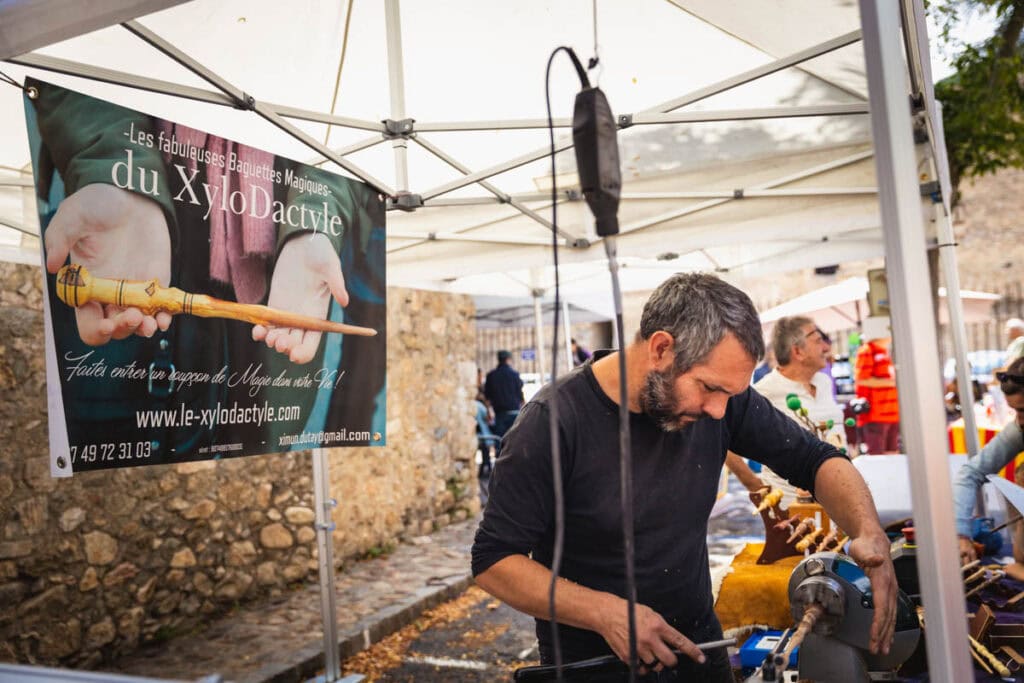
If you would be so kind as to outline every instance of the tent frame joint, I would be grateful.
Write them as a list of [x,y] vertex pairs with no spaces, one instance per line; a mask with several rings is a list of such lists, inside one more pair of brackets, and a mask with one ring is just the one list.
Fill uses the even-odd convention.
[[382,134],[385,139],[408,139],[415,136],[415,129],[414,127],[415,119],[411,118],[406,118],[402,119],[386,119],[382,121],[384,128]]
[[634,119],[633,114],[622,114],[617,117],[618,125],[619,129],[625,129],[631,127],[634,123]]
[[566,244],[567,247],[575,249],[584,249],[589,248],[592,244],[590,240],[585,237],[574,237],[567,239]]
[[243,91],[241,92],[239,97],[235,98],[235,107],[241,110],[252,111],[256,111],[256,101],[255,97]]
[[393,197],[388,198],[387,203],[387,210],[398,210],[406,212],[412,212],[424,206],[423,197],[419,194],[404,192],[399,192]]

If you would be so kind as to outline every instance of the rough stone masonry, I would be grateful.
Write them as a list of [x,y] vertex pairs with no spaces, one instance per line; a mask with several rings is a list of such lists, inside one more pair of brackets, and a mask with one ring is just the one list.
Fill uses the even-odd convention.
[[[89,668],[136,649],[139,644],[193,631],[211,617],[245,601],[282,594],[294,586],[317,581],[317,557],[311,457],[308,452],[80,473],[69,479],[52,479],[49,474],[41,269],[0,262],[0,661]],[[331,493],[340,503],[333,515],[337,564],[387,550],[404,538],[425,533],[476,513],[472,387],[475,380],[473,307],[470,298],[392,288],[388,293],[388,447],[330,450]]]

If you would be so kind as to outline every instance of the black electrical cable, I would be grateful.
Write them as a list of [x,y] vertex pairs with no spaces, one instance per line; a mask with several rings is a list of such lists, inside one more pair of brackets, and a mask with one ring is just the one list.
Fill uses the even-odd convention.
[[15,79],[10,76],[4,72],[0,70],[0,80],[20,89],[23,90],[24,86]]
[[555,594],[562,558],[564,543],[564,507],[557,411],[557,391],[554,384],[556,373],[558,354],[560,299],[557,218],[557,180],[555,156],[554,130],[550,99],[550,72],[553,61],[558,52],[565,51],[570,55],[581,81],[589,82],[582,66],[570,48],[561,45],[552,52],[547,63],[545,79],[545,92],[551,153],[552,201],[552,247],[554,271],[555,296],[551,361],[552,393],[549,403],[549,428],[551,439],[552,483],[554,493],[555,521],[550,583],[548,595],[553,651],[556,670],[556,681],[563,681],[563,666],[558,627]]
[[[616,330],[619,343],[618,365],[620,389],[619,410],[621,507],[624,545],[629,653],[629,682],[635,683],[639,664],[635,623],[636,589],[634,563],[633,497],[632,463],[630,441],[628,392],[621,297],[619,286],[615,238],[610,235],[605,237],[605,247],[611,273],[616,319]],[[564,505],[557,416],[557,393],[553,387],[549,411],[549,429],[551,433],[552,479],[555,507],[555,530],[548,600],[553,642],[553,650],[557,682],[563,680],[562,662],[555,601],[555,591],[562,560],[564,541]],[[550,67],[558,52],[565,51],[571,59],[584,90],[591,88],[589,80],[581,63],[571,48],[560,46],[553,51],[548,60],[545,81],[545,91],[551,152],[552,202],[552,243],[555,289],[554,329],[552,347],[552,381],[557,367],[560,301],[557,218],[557,175],[553,121],[550,102]],[[597,64],[597,54],[591,61],[591,68]]]

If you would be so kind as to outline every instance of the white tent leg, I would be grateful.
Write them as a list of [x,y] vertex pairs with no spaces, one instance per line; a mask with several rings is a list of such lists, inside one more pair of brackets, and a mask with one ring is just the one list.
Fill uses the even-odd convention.
[[534,310],[535,326],[535,350],[539,384],[543,386],[546,383],[545,378],[545,372],[544,327],[542,311],[541,299],[543,292],[539,289],[534,289],[532,293]]
[[[390,92],[391,118],[397,122],[406,118],[405,109],[404,77],[399,0],[386,0],[385,7],[387,39],[388,68]],[[395,159],[395,174],[396,192],[407,192],[409,188],[407,157],[407,138],[397,137],[392,140]]]
[[933,321],[930,289],[919,285],[929,281],[910,116],[905,87],[898,4],[885,0],[859,0],[871,107],[871,118],[887,266],[894,336],[899,348],[914,351],[899,353],[899,403],[908,463],[919,556],[918,566],[924,606],[928,614],[928,660],[930,676],[936,681],[967,681],[973,677],[966,635],[965,604],[957,551],[948,466],[944,466],[948,452],[939,378],[940,374]]

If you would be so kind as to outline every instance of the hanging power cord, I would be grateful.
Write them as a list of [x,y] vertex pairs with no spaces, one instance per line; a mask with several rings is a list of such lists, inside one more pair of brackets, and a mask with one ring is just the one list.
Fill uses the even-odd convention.
[[560,290],[557,219],[557,182],[553,118],[551,113],[550,94],[550,71],[555,56],[561,51],[567,51],[582,81],[586,82],[586,75],[576,56],[570,48],[562,46],[555,49],[549,57],[545,77],[545,92],[551,153],[552,201],[552,246],[555,293],[552,348],[551,355],[552,393],[549,405],[549,426],[551,446],[552,476],[555,511],[555,530],[548,597],[553,651],[556,670],[556,681],[563,681],[563,667],[555,595],[561,565],[564,542],[564,501],[562,481],[557,404],[557,391],[553,388],[557,372],[559,337]]
[[[622,309],[614,235],[618,233],[617,213],[621,184],[615,122],[604,94],[597,88],[591,88],[586,72],[572,49],[562,46],[553,51],[548,61],[545,87],[552,166],[552,243],[555,277],[554,338],[552,348],[552,373],[557,366],[560,295],[558,265],[557,207],[557,173],[549,88],[551,63],[559,51],[565,51],[571,59],[583,88],[576,98],[573,121],[573,133],[578,172],[582,191],[595,217],[596,232],[603,237],[612,280],[618,338],[620,466],[621,509],[623,530],[629,650],[629,682],[635,683],[639,663],[638,658],[635,621],[636,591],[634,562],[633,497],[628,394]],[[549,410],[555,514],[555,535],[548,597],[557,681],[562,681],[562,666],[555,600],[555,590],[561,565],[564,540],[564,510],[557,416],[557,391],[553,391]],[[589,62],[590,69],[600,63],[596,54]],[[595,52],[596,48],[596,16],[595,12]]]

